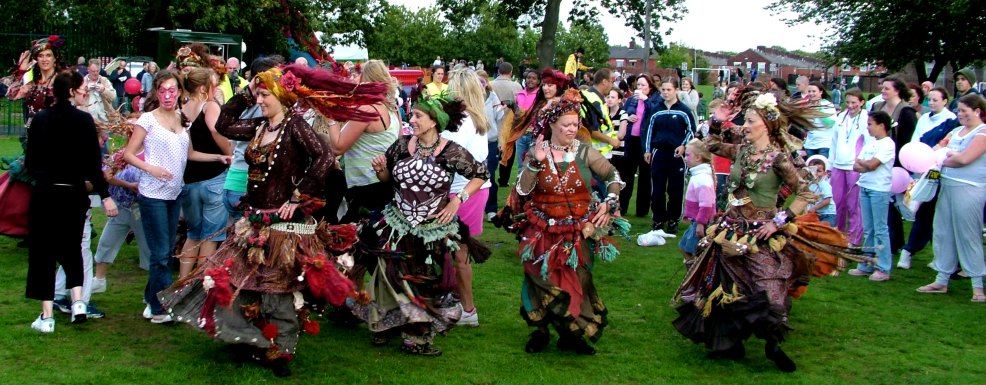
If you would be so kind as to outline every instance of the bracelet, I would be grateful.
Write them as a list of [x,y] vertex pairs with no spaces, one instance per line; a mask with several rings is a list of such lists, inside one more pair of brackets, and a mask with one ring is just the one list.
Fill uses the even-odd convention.
[[457,194],[462,204],[463,203],[464,203],[469,199],[470,195],[470,194],[463,189],[463,190],[458,193]]
[[535,172],[539,172],[543,169],[542,162],[538,161],[532,157],[525,163],[525,167],[529,170]]

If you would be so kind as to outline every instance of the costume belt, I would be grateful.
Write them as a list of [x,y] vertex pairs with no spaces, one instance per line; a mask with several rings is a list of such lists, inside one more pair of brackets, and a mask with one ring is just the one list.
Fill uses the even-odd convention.
[[306,224],[289,222],[281,222],[270,225],[270,229],[279,231],[286,232],[294,233],[304,235],[314,235],[317,227],[317,223]]

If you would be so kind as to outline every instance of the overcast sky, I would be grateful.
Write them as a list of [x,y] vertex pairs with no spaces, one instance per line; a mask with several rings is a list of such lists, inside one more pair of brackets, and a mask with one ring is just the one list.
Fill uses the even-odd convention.
[[[824,28],[813,25],[786,26],[778,16],[772,16],[769,11],[762,9],[772,0],[745,0],[741,2],[732,0],[684,0],[684,5],[689,11],[680,22],[674,24],[672,36],[665,37],[665,42],[678,42],[691,47],[711,51],[731,51],[738,52],[761,45],[769,46],[778,45],[790,50],[801,49],[809,51],[819,51],[821,42],[819,36],[824,33]],[[627,45],[636,32],[624,27],[624,21],[611,16],[608,12],[601,11],[601,21],[604,26],[613,26],[606,29],[610,45]],[[393,4],[400,4],[412,9],[416,9],[434,5],[436,0],[388,0]],[[564,1],[561,6],[561,20],[566,19],[571,7],[572,1]]]

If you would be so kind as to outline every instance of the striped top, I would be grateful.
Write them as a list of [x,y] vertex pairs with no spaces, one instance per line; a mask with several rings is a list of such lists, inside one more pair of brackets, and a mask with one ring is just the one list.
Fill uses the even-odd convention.
[[390,123],[385,131],[374,133],[364,132],[344,155],[345,171],[346,182],[349,187],[370,185],[379,181],[372,167],[372,161],[375,157],[385,154],[386,150],[398,139],[399,131],[401,124],[397,114],[393,111],[389,111]]

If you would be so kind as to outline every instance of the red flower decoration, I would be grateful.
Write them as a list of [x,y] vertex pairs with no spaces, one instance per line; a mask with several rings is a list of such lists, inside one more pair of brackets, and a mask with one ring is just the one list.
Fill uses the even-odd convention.
[[53,35],[49,36],[48,40],[50,43],[54,43],[59,40],[59,36],[57,35]]
[[309,319],[304,321],[303,327],[304,331],[312,335],[318,335],[320,332],[320,325],[316,322]]
[[293,90],[301,84],[301,79],[297,77],[290,72],[283,75],[280,79],[281,85],[289,92],[293,92]]
[[268,323],[262,329],[264,337],[268,339],[268,340],[272,340],[277,336],[278,332],[278,330],[276,326],[272,323]]

